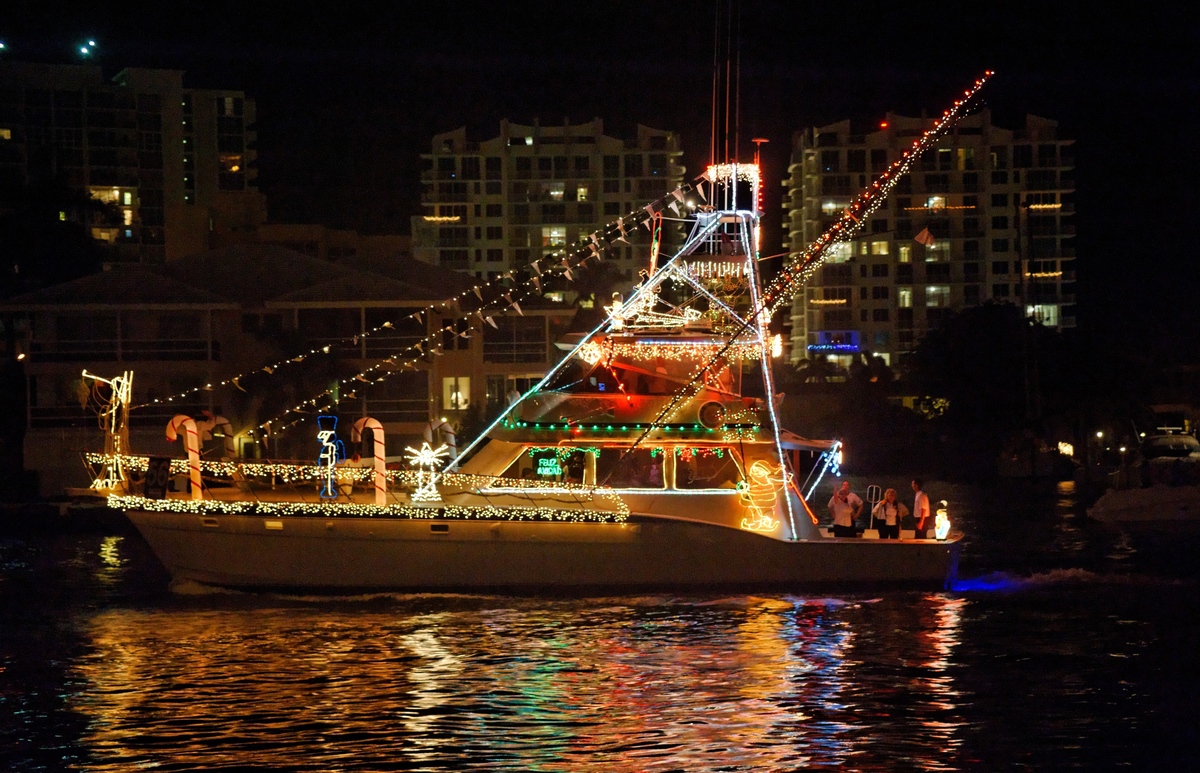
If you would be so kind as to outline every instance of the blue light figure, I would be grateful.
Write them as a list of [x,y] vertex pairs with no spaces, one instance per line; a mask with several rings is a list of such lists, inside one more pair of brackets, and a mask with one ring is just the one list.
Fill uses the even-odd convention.
[[318,433],[318,439],[321,444],[321,448],[317,464],[322,468],[323,478],[323,486],[319,492],[322,499],[336,499],[339,495],[335,479],[337,465],[346,458],[344,444],[336,435],[337,416],[323,415],[317,417]]

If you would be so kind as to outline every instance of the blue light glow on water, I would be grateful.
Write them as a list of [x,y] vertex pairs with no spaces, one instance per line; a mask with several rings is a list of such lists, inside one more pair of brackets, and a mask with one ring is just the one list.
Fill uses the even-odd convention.
[[958,577],[951,585],[951,590],[960,593],[995,592],[1014,591],[1026,584],[1018,578],[1008,574],[998,572],[975,578],[968,578]]

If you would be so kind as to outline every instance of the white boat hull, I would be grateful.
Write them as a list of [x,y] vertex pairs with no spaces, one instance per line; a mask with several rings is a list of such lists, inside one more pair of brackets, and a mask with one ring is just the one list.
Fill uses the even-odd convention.
[[361,518],[209,516],[187,513],[130,510],[126,513],[175,579],[236,588],[281,588],[323,590],[374,589],[552,589],[793,585],[811,583],[914,584],[941,588],[952,580],[957,569],[960,541],[833,539],[785,541],[712,524],[634,518],[632,523],[579,523]]
[[1102,523],[1117,526],[1137,528],[1200,528],[1200,486],[1193,485],[1175,486],[1156,485],[1148,488],[1107,491],[1088,511],[1089,517]]

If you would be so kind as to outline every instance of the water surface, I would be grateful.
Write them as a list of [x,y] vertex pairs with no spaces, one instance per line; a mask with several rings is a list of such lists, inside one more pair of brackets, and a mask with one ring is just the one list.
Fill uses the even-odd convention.
[[931,486],[969,534],[959,585],[952,591],[839,592],[836,588],[765,594],[667,594],[589,598],[382,594],[337,598],[231,593],[193,586],[168,589],[167,578],[136,534],[110,529],[0,539],[0,768],[11,770],[183,770],[257,767],[272,770],[544,770],[548,771],[789,770],[810,767],[865,770],[1087,769],[1189,767],[1198,738],[1193,713],[1199,604],[1190,556],[1200,539],[1136,537],[1102,529],[1076,513],[1071,492]]

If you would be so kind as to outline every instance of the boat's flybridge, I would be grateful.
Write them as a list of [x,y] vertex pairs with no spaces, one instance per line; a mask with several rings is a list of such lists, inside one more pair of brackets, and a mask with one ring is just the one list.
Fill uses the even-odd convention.
[[[769,363],[780,354],[779,337],[770,333],[770,317],[759,295],[759,173],[756,165],[724,164],[708,168],[706,198],[682,203],[675,219],[666,211],[653,213],[650,226],[656,237],[643,278],[627,297],[614,295],[604,321],[590,333],[571,335],[558,344],[569,353],[535,387],[511,405],[487,432],[488,444],[473,454],[466,450],[462,472],[483,475],[492,482],[473,491],[441,487],[446,500],[464,503],[508,496],[565,496],[579,487],[621,497],[634,515],[716,523],[784,538],[816,536],[815,519],[795,484],[793,467],[802,450],[830,453],[833,443],[781,437]],[[672,255],[659,257],[657,233],[664,219],[684,221],[691,229],[682,247]]]

